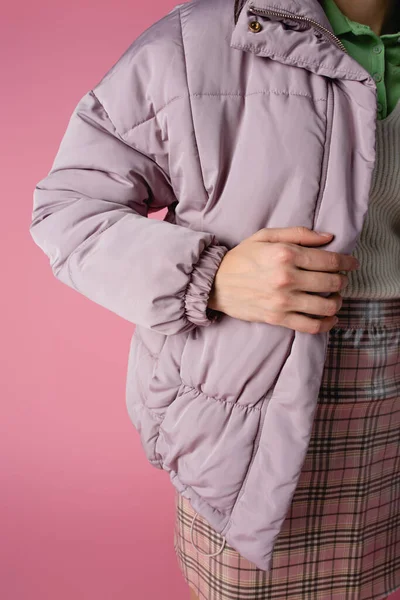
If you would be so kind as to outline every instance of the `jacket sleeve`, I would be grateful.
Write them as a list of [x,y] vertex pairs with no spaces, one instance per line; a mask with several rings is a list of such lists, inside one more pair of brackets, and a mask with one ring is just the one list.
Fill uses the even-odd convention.
[[[212,324],[220,315],[206,307],[215,273],[228,248],[220,244],[213,233],[198,231],[171,222],[147,218],[149,213],[178,202],[171,186],[166,149],[156,118],[150,118],[152,81],[157,80],[162,89],[162,64],[156,69],[157,60],[171,47],[163,48],[157,24],[140,36],[100,83],[81,98],[71,115],[50,172],[35,187],[30,235],[48,257],[55,277],[95,302],[129,321],[168,335]],[[131,119],[145,122],[140,137],[136,138]],[[116,122],[124,122],[131,135],[127,136],[117,130]],[[174,11],[162,20],[171,24]],[[100,97],[106,98],[107,109]]]

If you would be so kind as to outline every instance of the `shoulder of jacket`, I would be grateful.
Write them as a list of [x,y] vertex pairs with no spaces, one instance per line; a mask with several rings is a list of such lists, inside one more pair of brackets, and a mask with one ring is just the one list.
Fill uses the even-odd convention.
[[167,105],[188,95],[188,61],[197,62],[199,67],[210,57],[210,46],[213,42],[213,37],[223,24],[228,25],[233,19],[233,10],[234,0],[191,0],[188,2],[179,4],[148,27],[135,39],[101,79],[91,90],[103,106],[118,132],[123,133],[150,119]]
[[105,110],[117,131],[122,135],[142,122],[149,121],[158,111],[171,102],[187,95],[180,11],[183,4],[179,4],[148,27],[137,36],[91,90]]
[[[192,1],[180,5],[180,9],[183,33],[192,46],[201,50],[205,56],[209,56],[214,46],[214,42],[221,38],[230,39],[233,29],[235,25],[234,16],[237,6],[238,0],[190,0]],[[203,45],[206,40],[209,46]]]

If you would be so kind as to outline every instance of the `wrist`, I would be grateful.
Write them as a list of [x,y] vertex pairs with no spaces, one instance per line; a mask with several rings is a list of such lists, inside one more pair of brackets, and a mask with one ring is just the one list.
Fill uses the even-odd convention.
[[217,307],[217,303],[215,285],[215,281],[214,281],[210,290],[210,293],[208,299],[207,305],[207,309],[214,310],[218,310]]
[[198,261],[194,267],[191,276],[184,298],[186,315],[189,320],[197,325],[201,325],[206,326],[217,320],[220,314],[215,307],[215,294],[213,291],[212,300],[212,307],[208,304],[210,300],[211,291],[214,287],[214,280],[223,256],[227,253],[228,248],[217,243],[213,243],[204,249]]

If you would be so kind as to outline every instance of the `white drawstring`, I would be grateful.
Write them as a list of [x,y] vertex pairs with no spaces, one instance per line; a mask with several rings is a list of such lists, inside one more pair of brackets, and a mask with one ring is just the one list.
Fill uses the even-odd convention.
[[199,548],[196,545],[193,538],[193,526],[198,515],[197,511],[192,520],[190,530],[190,539],[192,544],[197,551],[201,554],[205,556],[211,557],[216,556],[221,553],[225,546],[226,540],[224,536],[223,538],[223,542],[220,549],[217,551],[213,553],[208,554],[204,552]]

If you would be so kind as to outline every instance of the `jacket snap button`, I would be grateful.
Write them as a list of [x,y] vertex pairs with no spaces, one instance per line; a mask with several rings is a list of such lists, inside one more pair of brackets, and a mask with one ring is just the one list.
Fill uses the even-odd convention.
[[249,23],[249,29],[253,32],[257,32],[261,31],[262,27],[258,20],[254,20]]

